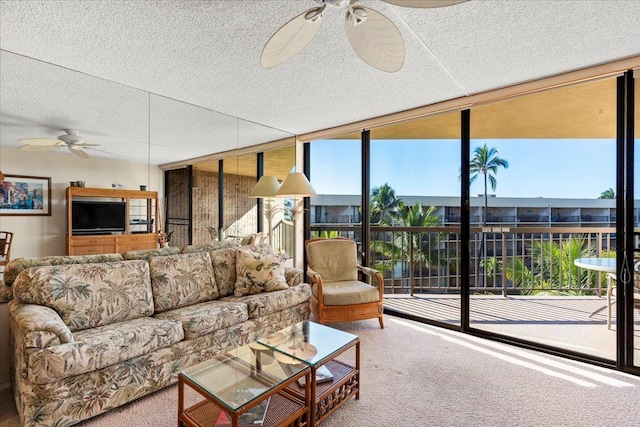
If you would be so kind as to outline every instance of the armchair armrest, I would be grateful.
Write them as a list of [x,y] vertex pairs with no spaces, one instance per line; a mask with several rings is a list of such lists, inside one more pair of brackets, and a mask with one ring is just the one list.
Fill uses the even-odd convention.
[[322,281],[321,277],[319,273],[314,271],[311,267],[307,267],[307,277],[309,281],[312,285],[317,283],[318,281]]
[[[357,269],[369,277],[369,284],[377,288],[379,293],[380,301],[383,297],[384,287],[383,279],[380,273],[376,270],[372,268],[363,266],[358,264]],[[375,279],[376,284],[374,284],[372,279]]]
[[310,267],[307,267],[307,276],[313,290],[313,285],[316,285],[317,291],[317,299],[319,304],[323,304],[323,283],[321,275]]
[[14,323],[15,333],[20,335],[26,348],[43,348],[68,343],[74,342],[73,334],[68,327],[62,320],[56,311],[48,307],[34,304],[21,304],[14,300],[9,303],[9,307]]

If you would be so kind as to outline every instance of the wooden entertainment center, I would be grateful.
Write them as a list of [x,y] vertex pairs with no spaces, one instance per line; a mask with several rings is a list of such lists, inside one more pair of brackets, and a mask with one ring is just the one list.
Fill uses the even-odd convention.
[[[67,220],[66,255],[81,255],[107,253],[121,253],[133,250],[154,249],[158,247],[158,231],[156,227],[158,215],[158,207],[157,192],[120,189],[108,189],[77,187],[68,187],[66,190]],[[99,231],[83,233],[73,232],[73,201],[119,201],[125,204],[125,220],[123,232],[103,233]]]

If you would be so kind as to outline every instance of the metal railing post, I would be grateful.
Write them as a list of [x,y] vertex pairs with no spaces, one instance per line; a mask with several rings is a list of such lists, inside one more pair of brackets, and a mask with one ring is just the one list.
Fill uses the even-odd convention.
[[501,258],[502,272],[501,276],[502,288],[503,297],[507,297],[507,282],[506,277],[507,255],[507,244],[506,240],[507,234],[503,230],[502,235],[502,253]]
[[414,258],[413,253],[414,255],[413,248],[413,233],[411,230],[409,233],[409,247],[410,251],[409,256],[410,262],[409,260],[410,270],[410,295],[413,296],[414,294]]

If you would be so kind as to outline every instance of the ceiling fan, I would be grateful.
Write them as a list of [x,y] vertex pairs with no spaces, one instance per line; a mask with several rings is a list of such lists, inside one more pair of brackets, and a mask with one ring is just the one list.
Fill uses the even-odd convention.
[[100,144],[88,143],[79,135],[79,131],[71,129],[64,129],[66,134],[58,136],[57,139],[49,138],[42,138],[20,139],[19,142],[26,145],[19,146],[19,149],[25,151],[52,151],[62,147],[66,147],[74,154],[84,159],[88,158],[89,154],[82,150],[87,148],[101,151],[92,147],[100,146]]
[[[292,19],[275,32],[263,48],[261,56],[261,65],[266,69],[272,68],[287,61],[304,49],[311,41],[318,31],[322,23],[323,14],[327,6],[337,9],[346,8],[346,16],[345,23],[348,40],[355,53],[365,62],[373,67],[386,72],[395,72],[402,68],[404,62],[405,52],[404,42],[401,33],[391,20],[379,12],[367,7],[356,5],[358,0],[313,0],[321,6],[311,8]],[[465,2],[469,0],[380,0],[393,5],[417,8],[431,8],[449,6]]]

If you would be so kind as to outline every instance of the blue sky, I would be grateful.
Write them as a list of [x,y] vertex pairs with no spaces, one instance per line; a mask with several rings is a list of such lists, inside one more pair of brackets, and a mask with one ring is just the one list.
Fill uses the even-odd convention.
[[[471,148],[485,144],[498,149],[498,155],[509,162],[508,169],[500,168],[496,176],[498,182],[495,194],[500,197],[591,198],[596,198],[607,189],[616,187],[615,168],[615,141],[601,139],[563,140],[538,140],[515,139],[511,140],[471,140]],[[460,158],[459,140],[372,140],[371,161],[372,165],[371,186],[375,187],[387,182],[401,195],[460,196],[459,170]],[[311,181],[318,194],[360,194],[360,140],[326,140],[311,143]],[[481,177],[471,187],[471,195],[484,193]]]

